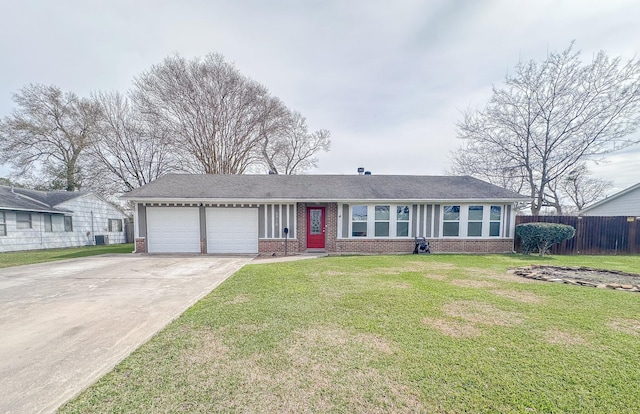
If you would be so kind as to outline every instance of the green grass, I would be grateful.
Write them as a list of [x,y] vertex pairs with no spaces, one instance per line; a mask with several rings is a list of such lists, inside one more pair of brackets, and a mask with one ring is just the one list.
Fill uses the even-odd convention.
[[640,294],[533,281],[507,274],[507,268],[535,263],[598,267],[640,273],[640,259],[634,256],[596,257],[551,257],[444,255],[341,257],[246,266],[117,366],[110,373],[60,410],[64,412],[341,412],[382,413],[391,412],[494,413],[547,412],[632,413],[640,406]]
[[119,244],[99,246],[88,246],[73,248],[40,250],[0,253],[0,268],[39,263],[68,259],[104,254],[129,253],[133,252],[133,244]]

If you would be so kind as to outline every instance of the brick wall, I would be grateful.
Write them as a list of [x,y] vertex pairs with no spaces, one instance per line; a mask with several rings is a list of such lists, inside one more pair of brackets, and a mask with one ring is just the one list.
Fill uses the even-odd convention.
[[146,242],[145,238],[136,238],[135,241],[135,253],[146,253]]
[[513,239],[507,239],[475,240],[471,239],[429,239],[430,247],[433,253],[443,252],[444,253],[509,253],[513,252]]
[[[471,240],[449,239],[429,239],[430,248],[432,253],[510,253],[513,249],[513,240],[509,239],[491,240]],[[335,241],[336,247],[335,252],[340,253],[412,253],[415,246],[414,240],[410,240],[354,239],[343,239]]]
[[[260,254],[271,254],[275,253],[279,255],[283,255],[285,251],[285,241],[282,239],[264,239],[259,241],[259,250]],[[288,239],[287,246],[287,254],[295,254],[300,252],[299,247],[299,243],[298,239]]]

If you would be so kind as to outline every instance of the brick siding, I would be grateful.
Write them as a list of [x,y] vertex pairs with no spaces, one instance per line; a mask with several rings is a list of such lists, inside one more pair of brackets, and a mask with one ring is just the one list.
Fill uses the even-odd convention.
[[[297,203],[297,239],[289,239],[288,252],[297,253],[307,251],[306,243],[307,207],[325,207],[325,219],[326,229],[325,250],[330,253],[369,253],[373,254],[396,253],[412,253],[416,242],[412,239],[338,239],[337,235],[338,209],[337,203],[310,204],[304,203]],[[513,251],[513,239],[486,239],[482,240],[472,239],[428,239],[432,253],[509,253]],[[279,239],[275,240],[259,240],[259,253],[264,254],[284,254],[284,240]]]
[[146,242],[145,238],[136,238],[135,241],[135,253],[146,253]]

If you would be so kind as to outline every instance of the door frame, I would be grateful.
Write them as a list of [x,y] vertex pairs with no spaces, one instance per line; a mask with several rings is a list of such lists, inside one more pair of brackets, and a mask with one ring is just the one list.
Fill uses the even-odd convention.
[[[323,206],[308,206],[306,214],[306,249],[326,249],[326,208]],[[322,235],[313,235],[314,239],[317,243],[310,244],[312,234],[311,233],[311,228],[310,224],[311,220],[311,210],[321,210],[321,221]]]

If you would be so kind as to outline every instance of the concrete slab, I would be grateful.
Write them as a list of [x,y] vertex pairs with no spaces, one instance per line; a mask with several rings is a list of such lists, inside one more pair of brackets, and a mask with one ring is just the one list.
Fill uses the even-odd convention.
[[253,257],[127,255],[93,257],[9,268],[0,270],[0,413],[47,413],[52,412],[108,372],[119,362],[198,300],[210,292],[224,280],[251,261]]

